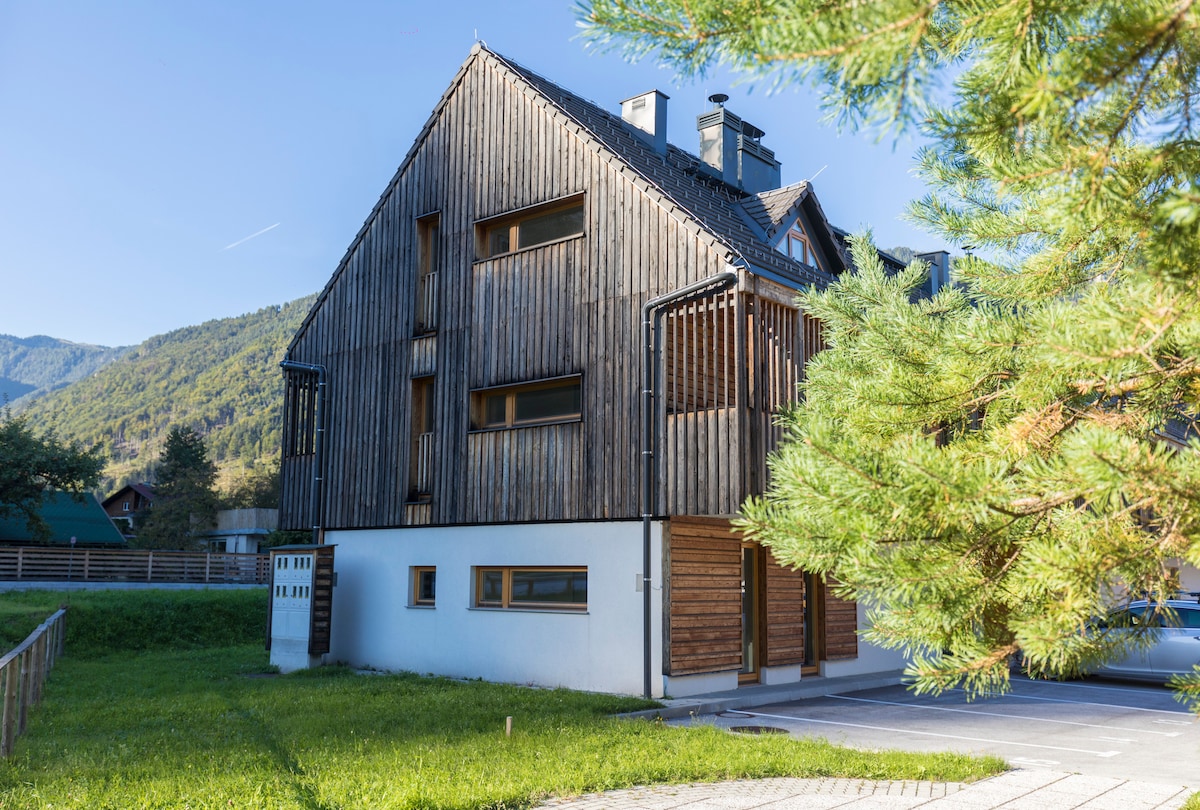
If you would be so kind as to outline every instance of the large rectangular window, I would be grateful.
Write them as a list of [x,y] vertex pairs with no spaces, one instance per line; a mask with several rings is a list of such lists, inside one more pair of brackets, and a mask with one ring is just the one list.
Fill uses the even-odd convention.
[[475,603],[476,607],[583,610],[587,609],[587,569],[583,567],[545,567],[527,568],[505,567],[477,567],[475,571]]
[[474,429],[498,429],[579,420],[581,416],[581,376],[572,376],[528,383],[520,385],[478,390],[473,393],[472,424]]
[[584,203],[581,197],[526,209],[482,222],[477,227],[477,256],[482,259],[516,251],[583,234],[584,228]]

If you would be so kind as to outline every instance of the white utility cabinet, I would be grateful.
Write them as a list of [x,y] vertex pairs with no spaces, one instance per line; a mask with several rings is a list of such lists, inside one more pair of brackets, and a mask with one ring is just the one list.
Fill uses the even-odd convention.
[[270,552],[271,573],[268,648],[270,652],[270,663],[284,673],[320,665],[329,649],[333,579],[333,545],[294,545],[274,548]]

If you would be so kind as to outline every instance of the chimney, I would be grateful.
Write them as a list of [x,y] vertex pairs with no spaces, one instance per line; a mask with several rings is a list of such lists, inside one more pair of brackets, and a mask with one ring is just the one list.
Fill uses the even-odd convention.
[[925,261],[930,265],[929,276],[930,295],[936,295],[943,287],[950,286],[953,282],[950,276],[950,257],[947,251],[935,251],[926,253],[916,254],[915,258]]
[[622,119],[632,132],[650,145],[657,153],[665,155],[667,151],[666,129],[667,115],[667,102],[669,97],[657,90],[653,90],[620,102]]
[[708,99],[715,104],[714,109],[697,117],[697,125],[700,135],[700,158],[715,175],[727,183],[750,193],[756,193],[780,187],[781,182],[780,163],[775,160],[773,151],[761,145],[760,140],[764,132],[730,112],[723,106],[728,97],[724,94],[714,94]]

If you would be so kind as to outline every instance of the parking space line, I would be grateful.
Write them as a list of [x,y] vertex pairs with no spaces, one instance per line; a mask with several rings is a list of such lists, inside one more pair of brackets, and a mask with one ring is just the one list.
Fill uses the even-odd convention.
[[[895,706],[931,711],[939,711],[1014,719],[1018,719],[1083,727],[1088,728],[1149,734],[1172,737],[1179,736],[1179,732],[1166,732],[1062,720],[1023,715],[948,707],[932,706],[902,702],[850,697],[845,695],[828,695],[832,699]],[[1131,743],[1135,740],[1126,740]]]
[[908,729],[852,723],[841,721],[831,721],[805,717],[777,715],[754,712],[747,712],[754,716],[763,718],[858,728],[867,730],[916,735],[975,742],[1078,753],[1089,754],[1099,757],[1112,757],[1120,755],[1121,751],[1100,751],[993,739],[946,734]]
[[[1109,691],[1127,694],[1141,695],[1147,694],[1145,685],[1110,685],[1086,683],[1075,681],[1037,680],[1022,676],[1019,680],[1015,679],[1009,682],[1018,682],[1038,685],[1051,688],[1083,689],[1101,691]],[[1154,684],[1146,684],[1151,686]]]
[[[1010,692],[996,696],[992,699],[1006,699],[1011,698],[1068,704],[1094,706],[1112,709],[1121,709],[1140,712],[1168,714],[1173,716],[1188,715],[1188,711],[1177,711],[1129,706],[1125,704],[1102,703],[1090,701],[1084,701],[1019,694],[1015,692]],[[964,691],[959,689],[947,691]]]

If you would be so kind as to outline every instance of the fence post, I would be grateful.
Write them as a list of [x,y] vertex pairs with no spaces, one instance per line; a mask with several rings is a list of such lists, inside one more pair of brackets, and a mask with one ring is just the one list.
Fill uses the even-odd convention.
[[18,660],[14,659],[4,668],[4,684],[3,727],[0,733],[0,756],[6,757],[11,754],[15,740],[15,733],[17,718],[17,697],[19,666]]
[[85,549],[84,554],[83,581],[89,581],[90,565],[90,559],[91,549]]
[[24,547],[19,547],[17,557],[17,580],[21,580],[23,575],[23,557]]
[[153,566],[154,552],[150,551],[147,556],[147,573],[146,578],[147,582],[152,581],[153,571]]
[[206,552],[205,557],[204,584],[209,584],[210,582],[211,558],[212,556],[211,552]]
[[29,703],[30,681],[30,649],[26,648],[18,658],[20,670],[19,705],[17,728],[18,736],[25,731]]

